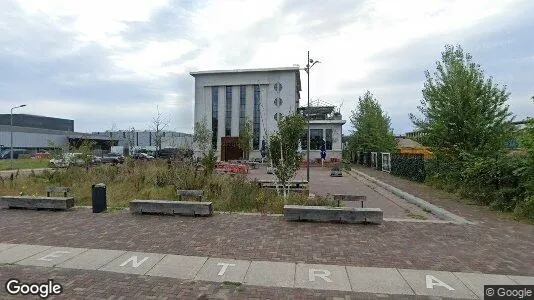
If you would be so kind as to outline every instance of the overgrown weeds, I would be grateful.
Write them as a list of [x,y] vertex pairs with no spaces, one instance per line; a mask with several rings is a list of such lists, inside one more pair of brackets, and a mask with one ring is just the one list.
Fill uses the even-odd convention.
[[215,210],[222,211],[272,213],[282,213],[284,204],[321,205],[333,205],[331,201],[320,197],[309,199],[305,193],[290,194],[287,198],[277,195],[276,190],[260,188],[257,183],[248,181],[245,176],[239,175],[207,174],[201,167],[191,163],[174,163],[169,167],[165,161],[138,161],[128,160],[122,165],[99,165],[88,168],[80,167],[71,167],[51,172],[47,171],[29,176],[15,176],[14,181],[6,180],[0,181],[0,195],[45,195],[45,189],[49,186],[66,186],[71,188],[70,194],[75,198],[76,205],[91,205],[91,189],[93,184],[102,183],[106,184],[107,190],[108,208],[113,209],[129,206],[129,202],[134,199],[145,199],[178,200],[176,189],[202,189],[205,193],[205,201],[213,202]]

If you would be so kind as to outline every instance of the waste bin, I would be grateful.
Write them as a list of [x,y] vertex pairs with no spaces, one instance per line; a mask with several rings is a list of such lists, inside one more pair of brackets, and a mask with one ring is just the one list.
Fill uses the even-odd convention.
[[93,213],[99,213],[105,211],[107,208],[106,187],[106,185],[102,183],[98,183],[100,184],[96,184],[92,185],[92,203]]

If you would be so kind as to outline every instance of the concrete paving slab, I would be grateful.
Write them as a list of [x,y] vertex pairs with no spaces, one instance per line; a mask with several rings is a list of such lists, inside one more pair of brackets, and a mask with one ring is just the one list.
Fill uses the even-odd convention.
[[158,276],[175,278],[188,280],[193,279],[196,274],[200,270],[207,260],[208,259],[205,257],[187,256],[175,255],[166,255],[163,259],[154,266],[146,275],[153,276]]
[[459,278],[465,285],[479,297],[484,299],[484,285],[514,285],[518,284],[505,275],[483,274],[472,273],[454,272],[453,274]]
[[252,261],[248,271],[245,277],[244,283],[252,285],[279,287],[294,287],[294,281],[296,264],[292,263],[282,262],[256,261]]
[[401,275],[397,269],[391,268],[356,267],[346,266],[347,271],[351,285],[353,291],[358,292],[389,294],[397,294],[414,295],[414,292]]
[[16,263],[22,265],[38,266],[47,267],[52,267],[78,255],[88,250],[89,249],[83,248],[57,247],[53,247],[51,248],[27,258]]
[[15,244],[10,244],[4,243],[0,243],[0,252],[1,252],[8,249],[13,247],[17,245]]
[[46,250],[52,248],[51,246],[19,244],[14,247],[10,247],[9,249],[0,252],[0,264],[12,264]]
[[534,285],[534,277],[522,276],[507,276],[510,278],[518,284],[523,285]]
[[154,253],[130,252],[127,252],[122,255],[118,257],[102,267],[97,270],[116,272],[120,273],[139,274],[144,274],[149,271],[152,267],[162,259],[166,255]]
[[345,266],[308,264],[299,263],[296,265],[295,282],[295,288],[301,288],[330,290],[351,291],[351,288]]
[[245,275],[250,265],[250,261],[228,259],[214,258],[209,258],[201,269],[195,277],[195,280],[199,280],[221,282],[225,281],[232,282],[238,282],[243,283]]
[[64,268],[80,269],[91,270],[96,270],[101,267],[110,262],[114,259],[127,252],[126,251],[114,250],[95,249],[91,249],[66,261],[56,265],[57,267]]
[[403,277],[414,291],[416,295],[434,296],[467,299],[478,299],[473,292],[466,287],[453,273],[443,271],[417,270],[399,269],[399,271]]

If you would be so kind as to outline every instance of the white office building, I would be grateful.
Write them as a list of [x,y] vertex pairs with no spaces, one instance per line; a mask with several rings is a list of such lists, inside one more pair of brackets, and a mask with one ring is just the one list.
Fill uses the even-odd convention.
[[[261,157],[260,150],[263,141],[268,142],[268,136],[277,130],[277,121],[282,117],[296,112],[299,108],[301,85],[299,65],[294,67],[206,71],[190,72],[195,79],[195,100],[194,117],[195,123],[205,120],[212,133],[211,148],[216,149],[217,156],[221,160],[239,159],[243,154],[237,145],[237,137],[247,118],[252,122],[253,131],[252,150],[250,154],[251,159]],[[327,133],[325,129],[332,129],[332,126],[337,127],[332,131],[328,130],[328,134],[339,134],[339,138],[335,138],[335,146],[341,155],[341,125],[337,126],[338,121],[327,120],[323,122],[319,120],[313,120],[311,127],[317,135],[320,131],[324,138]]]

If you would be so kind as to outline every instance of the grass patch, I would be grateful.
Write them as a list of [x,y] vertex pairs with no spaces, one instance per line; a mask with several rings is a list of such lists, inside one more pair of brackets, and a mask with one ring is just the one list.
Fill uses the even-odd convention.
[[193,165],[176,163],[169,167],[165,161],[140,161],[128,160],[122,165],[100,165],[87,168],[79,167],[70,167],[66,169],[59,169],[53,172],[45,171],[41,174],[31,174],[27,177],[16,174],[13,181],[6,179],[0,179],[0,195],[45,195],[45,189],[49,186],[63,186],[70,187],[70,195],[74,197],[76,206],[91,206],[91,189],[93,184],[104,183],[107,187],[108,210],[113,211],[119,208],[129,207],[129,201],[136,199],[167,200],[178,200],[176,189],[204,189],[205,201],[212,201],[216,211],[272,213],[283,213],[284,204],[336,206],[333,201],[320,197],[309,199],[306,193],[290,194],[286,199],[277,194],[276,190],[262,189],[254,182],[250,182],[242,175],[231,176],[214,174],[210,176],[204,176],[204,173]]
[[406,215],[409,217],[413,219],[423,220],[427,220],[427,217],[425,216],[410,212]]
[[[28,169],[41,168],[45,168],[49,167],[49,159],[31,159],[27,158],[29,159],[13,159],[13,169]],[[6,159],[4,160],[0,160],[0,170],[9,170],[10,168],[10,159]]]

